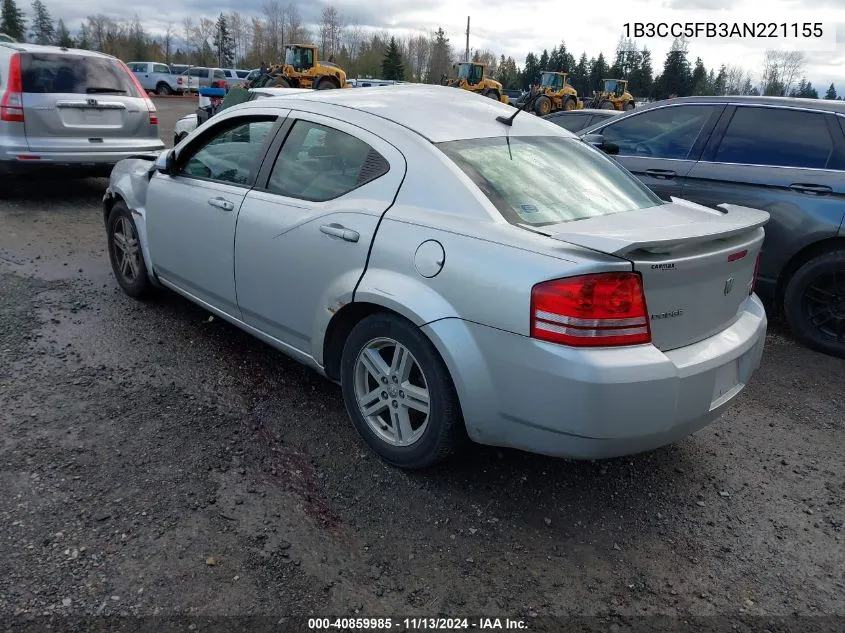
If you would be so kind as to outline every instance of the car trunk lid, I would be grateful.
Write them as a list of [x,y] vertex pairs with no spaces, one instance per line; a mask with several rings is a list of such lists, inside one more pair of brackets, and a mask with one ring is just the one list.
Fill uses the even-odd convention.
[[763,211],[732,205],[722,205],[721,211],[673,198],[670,204],[543,227],[539,230],[555,239],[626,259],[642,277],[653,342],[658,349],[669,350],[694,343],[714,335],[735,321],[751,290],[757,257],[763,241],[763,226],[768,222],[769,214]]
[[87,56],[67,52],[55,53],[28,52],[21,54],[21,62],[25,127],[29,148],[34,151],[107,151],[117,139],[122,147],[149,146],[151,137],[157,136],[157,130],[150,123],[150,116],[146,95],[141,94],[134,80],[118,60],[103,57]]

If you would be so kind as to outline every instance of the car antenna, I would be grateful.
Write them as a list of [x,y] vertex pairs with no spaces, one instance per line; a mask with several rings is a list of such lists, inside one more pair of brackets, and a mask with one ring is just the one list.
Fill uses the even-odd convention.
[[519,113],[525,109],[537,99],[543,93],[539,92],[538,93],[526,99],[522,106],[518,108],[516,112],[512,115],[508,117],[502,115],[496,117],[496,120],[508,126],[512,126],[514,120]]

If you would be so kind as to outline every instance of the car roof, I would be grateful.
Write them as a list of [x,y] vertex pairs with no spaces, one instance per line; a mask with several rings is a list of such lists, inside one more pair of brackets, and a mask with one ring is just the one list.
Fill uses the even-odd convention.
[[[513,107],[467,91],[451,87],[417,84],[385,86],[377,91],[342,89],[314,91],[309,90],[270,99],[282,101],[314,102],[330,106],[340,115],[339,109],[349,109],[366,113],[390,121],[413,131],[434,143],[465,139],[510,136],[575,136],[553,123],[527,113],[517,116],[510,128],[495,119],[499,116],[513,116],[516,112]],[[270,100],[264,99],[239,105],[234,107],[266,107]],[[448,108],[442,105],[447,97],[449,101]]]
[[312,89],[300,88],[292,88],[270,87],[249,88],[249,92],[261,93],[275,96],[276,95],[285,95],[295,93],[310,92]]
[[797,108],[803,108],[841,113],[845,113],[845,101],[803,98],[766,96],[690,96],[664,100],[642,105],[637,110],[642,110],[658,106],[664,106],[670,104],[697,103],[727,103],[741,105],[772,105]]
[[95,51],[46,45],[23,43],[0,42],[0,46],[12,49],[21,52],[28,52],[59,53],[65,55],[77,55],[81,57],[98,57],[112,59],[116,59],[114,56]]
[[563,115],[590,114],[598,114],[606,116],[613,116],[622,114],[622,111],[616,110],[610,110],[595,108],[581,108],[583,109],[556,112],[545,116],[548,117],[555,117]]

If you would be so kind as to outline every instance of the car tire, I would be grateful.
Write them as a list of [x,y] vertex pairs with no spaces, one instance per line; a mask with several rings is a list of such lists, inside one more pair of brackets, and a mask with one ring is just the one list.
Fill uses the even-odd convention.
[[318,81],[316,85],[316,90],[334,89],[338,87],[335,82],[330,79],[325,78]]
[[275,78],[274,87],[285,88],[290,88],[291,86],[290,82],[284,77]]
[[162,96],[168,96],[173,94],[173,91],[170,86],[163,82],[162,82],[157,85],[156,90],[156,94]]
[[794,272],[787,283],[784,294],[784,313],[788,324],[795,337],[809,348],[838,357],[845,357],[845,250],[836,250],[821,254],[811,259]]
[[[414,324],[393,314],[378,313],[366,317],[355,326],[346,340],[341,357],[341,387],[346,408],[353,425],[364,440],[382,459],[394,466],[406,469],[420,469],[432,466],[454,453],[466,440],[466,432],[456,391],[445,363],[431,342]],[[391,366],[398,349],[407,363],[400,369]],[[429,410],[425,414],[419,410],[427,397]],[[370,412],[368,417],[362,407],[367,405]],[[368,400],[363,394],[373,394]]]
[[499,94],[496,90],[492,89],[487,90],[483,93],[485,97],[498,101],[502,100],[501,99]]
[[630,101],[625,104],[624,109],[626,111],[634,110],[635,106],[634,102]]
[[[140,299],[145,298],[153,294],[153,287],[149,279],[143,254],[140,244],[137,227],[130,212],[123,201],[118,201],[114,205],[109,215],[107,226],[107,242],[109,255],[114,275],[121,289],[129,296]],[[126,249],[122,248],[121,243],[126,244]]]

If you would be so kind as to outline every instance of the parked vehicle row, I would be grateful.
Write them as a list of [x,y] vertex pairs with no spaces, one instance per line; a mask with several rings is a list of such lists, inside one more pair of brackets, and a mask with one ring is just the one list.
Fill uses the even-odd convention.
[[743,389],[760,362],[767,324],[765,312],[752,287],[768,213],[731,204],[719,212],[683,200],[663,201],[616,161],[559,127],[493,100],[439,86],[405,85],[373,90],[302,91],[230,106],[193,131],[173,150],[120,162],[111,175],[103,210],[115,279],[130,297],[149,296],[157,286],[175,291],[339,383],[350,419],[366,442],[386,461],[407,468],[426,467],[458,449],[463,439],[560,456],[596,458],[642,451],[680,439],[714,420]]
[[224,81],[227,88],[244,83],[248,78],[250,71],[237,69],[211,68],[194,66],[176,65],[171,66],[157,62],[130,62],[128,66],[138,79],[145,90],[161,95],[168,95],[186,92],[196,92],[201,87],[208,87],[219,81]]

